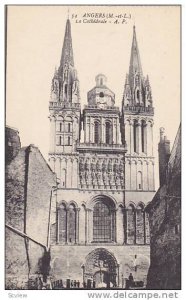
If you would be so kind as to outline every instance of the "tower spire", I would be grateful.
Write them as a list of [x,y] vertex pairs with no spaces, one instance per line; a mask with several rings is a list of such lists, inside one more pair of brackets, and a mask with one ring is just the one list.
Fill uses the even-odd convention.
[[152,107],[152,100],[151,89],[148,76],[146,79],[143,76],[143,75],[140,57],[137,40],[136,33],[136,27],[137,26],[133,25],[133,35],[131,51],[129,70],[129,74],[127,76],[125,84],[124,91],[123,100],[124,106],[151,107]]
[[63,69],[65,65],[71,65],[73,68],[74,66],[73,50],[72,45],[71,28],[71,24],[69,18],[68,18],[66,22],[66,26],[64,40],[63,45],[61,58],[60,65],[60,69]]
[[69,16],[66,22],[66,25],[64,39],[61,56],[60,65],[58,69],[55,73],[52,82],[51,93],[51,97],[52,101],[56,101],[72,103],[79,103],[80,98],[79,93],[79,81],[77,76],[77,72],[74,66],[73,50],[72,45],[71,26]]
[[141,64],[140,56],[138,46],[136,35],[136,28],[134,24],[133,29],[133,37],[131,51],[130,63],[129,70],[129,77],[131,82],[136,73],[138,73],[139,76],[143,76],[143,74]]

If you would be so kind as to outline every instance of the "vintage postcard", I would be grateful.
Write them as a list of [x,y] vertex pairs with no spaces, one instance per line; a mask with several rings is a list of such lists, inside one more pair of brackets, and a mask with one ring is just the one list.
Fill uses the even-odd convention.
[[181,290],[181,120],[180,115],[181,95],[181,5],[19,5],[7,5],[5,10],[6,20],[6,100],[5,167],[5,290],[77,290],[91,290],[92,295],[107,290],[140,292],[140,290]]

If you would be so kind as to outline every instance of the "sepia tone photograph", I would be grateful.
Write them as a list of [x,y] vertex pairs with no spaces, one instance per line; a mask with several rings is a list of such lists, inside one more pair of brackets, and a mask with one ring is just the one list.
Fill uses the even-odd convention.
[[130,5],[7,5],[5,9],[6,27],[6,62],[5,181],[5,290],[12,290],[165,290],[181,290],[181,119],[180,115],[181,97],[181,5]]

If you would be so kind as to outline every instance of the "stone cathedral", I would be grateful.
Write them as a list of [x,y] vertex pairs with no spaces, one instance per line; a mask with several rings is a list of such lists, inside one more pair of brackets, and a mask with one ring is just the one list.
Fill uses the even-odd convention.
[[148,76],[144,77],[140,59],[135,26],[133,28],[133,36],[129,66],[129,71],[126,77],[121,108],[115,106],[115,93],[109,89],[109,81],[105,75],[100,73],[95,78],[92,89],[87,92],[87,104],[81,108],[81,104],[78,75],[75,67],[73,51],[70,20],[67,19],[65,33],[60,64],[53,77],[49,107],[50,117],[50,139],[49,162],[52,169],[57,175],[59,182],[57,191],[53,199],[51,221],[51,269],[56,279],[62,279],[68,288],[73,279],[90,287],[93,281],[95,287],[124,287],[131,272],[135,281],[146,283],[146,278],[150,262],[149,231],[148,216],[144,210],[145,206],[152,200],[155,191],[154,176],[153,131],[153,119],[154,111],[150,84]]

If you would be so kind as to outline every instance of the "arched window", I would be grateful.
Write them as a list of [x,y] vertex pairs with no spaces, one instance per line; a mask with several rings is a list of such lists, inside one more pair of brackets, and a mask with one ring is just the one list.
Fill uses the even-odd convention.
[[127,210],[127,243],[130,244],[135,244],[136,240],[136,222],[135,217],[136,219],[135,209],[133,205],[130,205]]
[[62,179],[62,187],[66,187],[66,169],[62,169],[61,177]]
[[142,189],[142,172],[140,171],[138,171],[137,176],[137,189],[140,190]]
[[138,205],[138,206],[136,210],[136,243],[139,244],[144,244],[144,224],[145,226],[144,221],[144,207],[142,205]]
[[69,227],[68,234],[69,232],[68,241],[71,243],[75,243],[76,241],[76,210],[74,204],[72,204],[69,206],[68,215],[68,229]]
[[106,122],[106,144],[111,144],[112,142],[113,137],[112,136],[112,126],[110,122]]
[[62,138],[63,137],[59,136],[59,145],[62,145]]
[[68,138],[68,143],[67,141],[69,147],[71,144],[71,140],[69,135]]
[[114,232],[115,228],[115,221],[114,214],[111,208],[107,204],[102,201],[100,201],[96,203],[93,210],[93,241],[96,242],[109,242],[114,241],[115,236]]
[[67,240],[67,223],[66,225],[67,217],[67,212],[66,207],[63,203],[58,210],[58,241],[61,243],[65,243]]
[[60,126],[59,131],[62,132],[62,123],[60,121],[59,128]]
[[96,144],[100,143],[100,125],[98,121],[95,121],[94,128],[94,141]]
[[67,85],[66,83],[64,88],[65,94],[66,98],[67,96]]
[[137,100],[139,103],[139,96],[140,98],[139,90],[137,90],[136,95]]
[[68,123],[68,132],[71,132],[71,123]]

